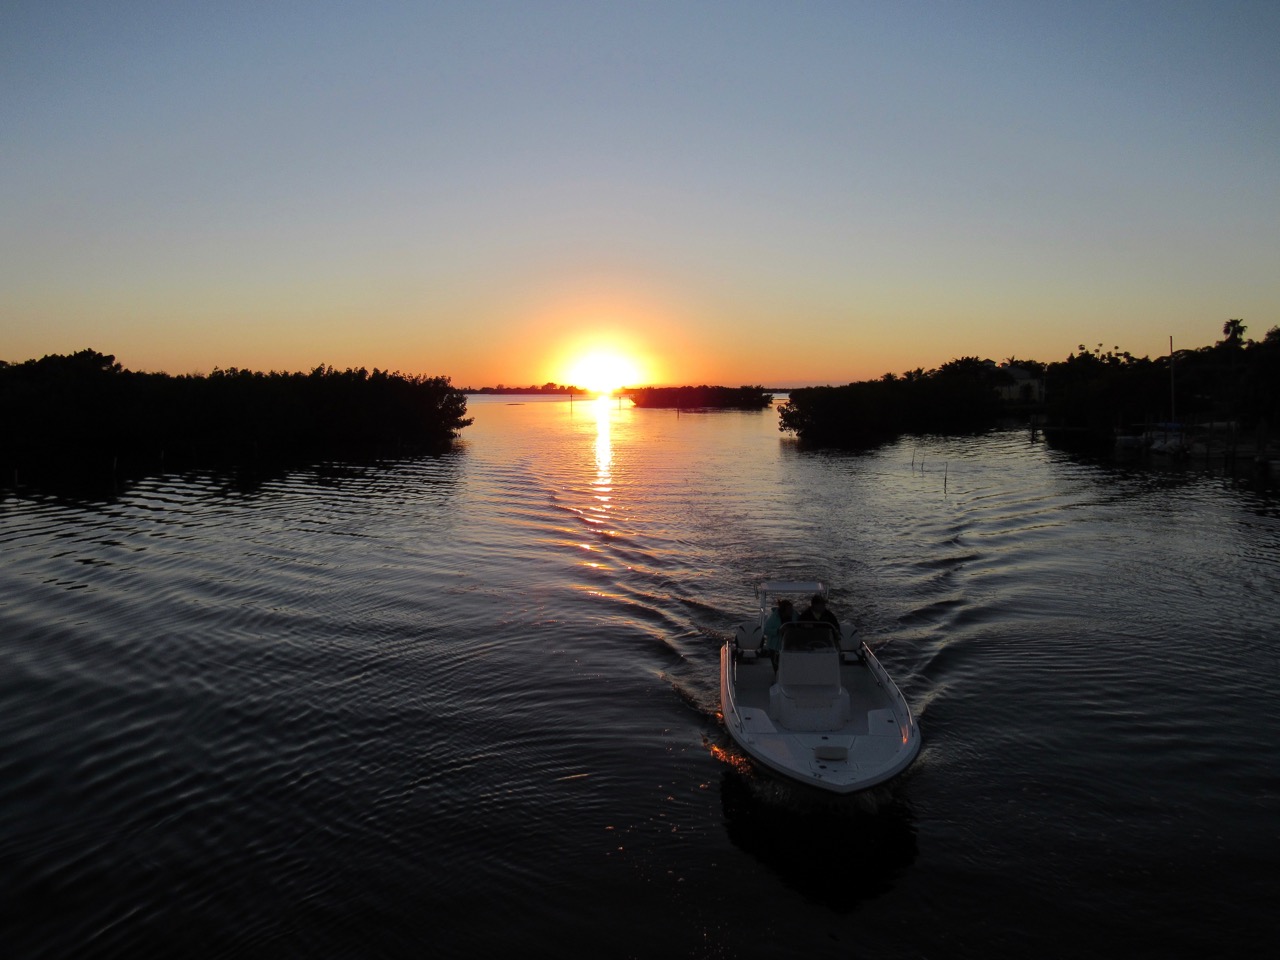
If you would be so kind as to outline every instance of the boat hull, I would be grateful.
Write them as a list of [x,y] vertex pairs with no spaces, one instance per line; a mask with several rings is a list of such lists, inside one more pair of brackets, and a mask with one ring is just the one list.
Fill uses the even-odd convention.
[[873,654],[862,644],[858,652],[840,657],[841,710],[815,723],[797,711],[787,712],[772,663],[767,656],[741,657],[732,640],[721,649],[721,703],[726,728],[738,747],[756,763],[787,777],[833,793],[848,794],[882,784],[905,772],[920,750],[920,733],[905,699]]

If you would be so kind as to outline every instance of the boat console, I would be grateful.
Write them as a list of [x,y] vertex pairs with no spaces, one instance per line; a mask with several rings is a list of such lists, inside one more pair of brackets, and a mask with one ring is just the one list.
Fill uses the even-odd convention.
[[778,721],[791,730],[827,730],[840,727],[849,719],[849,694],[841,684],[840,655],[836,631],[827,623],[801,622],[784,625],[776,684],[771,687],[769,713]]

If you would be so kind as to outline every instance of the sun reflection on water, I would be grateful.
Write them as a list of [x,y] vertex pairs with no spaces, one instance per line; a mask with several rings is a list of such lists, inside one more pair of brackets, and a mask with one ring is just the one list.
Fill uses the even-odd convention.
[[[591,496],[594,502],[582,513],[583,518],[593,529],[596,534],[608,537],[615,536],[617,531],[607,527],[611,517],[613,494],[612,472],[613,456],[611,437],[611,406],[609,396],[601,396],[593,401],[596,424],[596,432],[594,452],[595,475],[590,484]],[[580,543],[581,548],[588,552],[596,552],[598,547],[590,543]],[[586,561],[586,566],[599,567],[604,565],[593,561]]]
[[602,396],[594,400],[597,426],[596,433],[595,455],[597,475],[594,487],[597,493],[597,499],[607,504],[611,498],[612,476],[611,412],[610,397]]

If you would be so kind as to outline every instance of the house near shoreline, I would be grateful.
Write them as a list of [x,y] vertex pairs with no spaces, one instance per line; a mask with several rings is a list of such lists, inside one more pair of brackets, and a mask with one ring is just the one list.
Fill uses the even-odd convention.
[[1023,366],[1006,362],[998,364],[989,359],[982,362],[993,370],[997,370],[1007,375],[1013,382],[999,384],[997,388],[1001,400],[1006,403],[1031,405],[1043,403],[1045,396],[1045,377]]

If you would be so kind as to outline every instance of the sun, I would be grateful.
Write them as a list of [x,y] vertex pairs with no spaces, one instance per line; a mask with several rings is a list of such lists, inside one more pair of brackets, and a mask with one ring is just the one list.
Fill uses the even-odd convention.
[[582,355],[570,363],[567,383],[600,395],[612,394],[624,386],[636,384],[640,379],[637,365],[624,355],[611,351],[595,351]]

